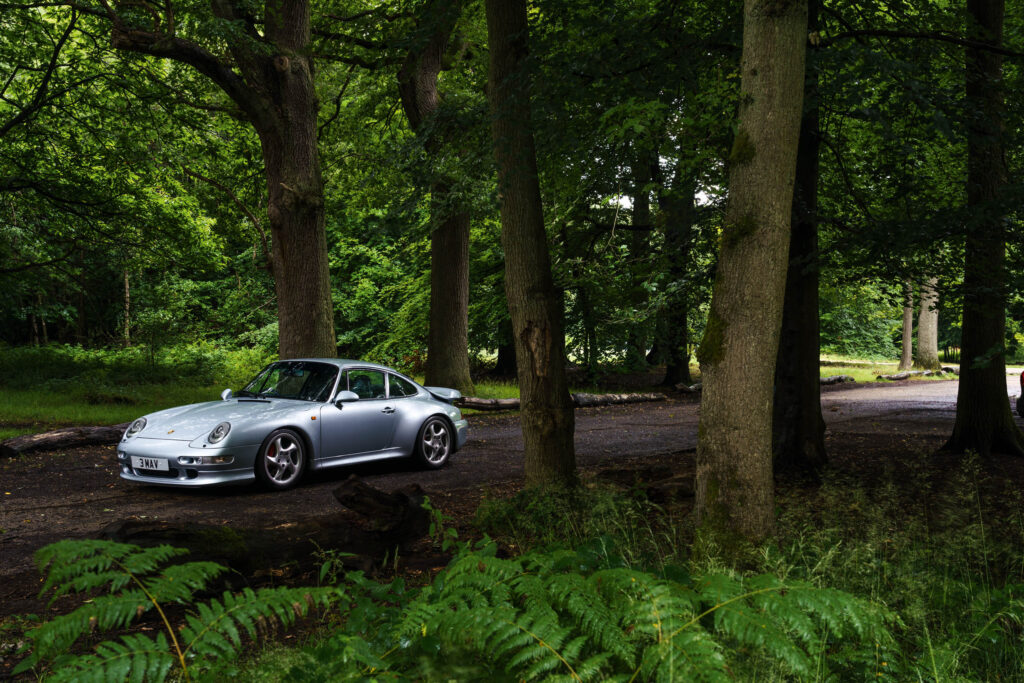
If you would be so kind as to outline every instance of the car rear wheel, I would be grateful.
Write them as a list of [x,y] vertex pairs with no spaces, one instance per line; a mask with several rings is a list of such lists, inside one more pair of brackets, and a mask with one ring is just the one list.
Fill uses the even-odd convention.
[[301,437],[290,429],[277,429],[269,435],[261,447],[255,465],[256,476],[265,485],[273,489],[283,490],[294,486],[302,476],[306,462],[305,448]]
[[452,432],[447,422],[442,418],[434,416],[428,419],[422,426],[416,443],[415,454],[417,459],[422,466],[429,469],[436,469],[445,465],[452,451]]

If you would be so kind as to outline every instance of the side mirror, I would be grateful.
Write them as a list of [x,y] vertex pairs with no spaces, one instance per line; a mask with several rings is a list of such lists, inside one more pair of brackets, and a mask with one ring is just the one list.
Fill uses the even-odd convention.
[[231,389],[227,387],[220,395],[221,399],[226,401],[233,397],[233,393]]
[[339,408],[344,403],[348,402],[359,401],[359,396],[355,392],[349,391],[339,391],[335,397],[334,402]]

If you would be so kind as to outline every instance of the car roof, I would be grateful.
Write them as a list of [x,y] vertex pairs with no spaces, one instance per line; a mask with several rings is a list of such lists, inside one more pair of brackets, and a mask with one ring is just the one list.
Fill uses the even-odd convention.
[[343,369],[351,367],[366,367],[384,370],[401,374],[403,374],[389,367],[376,363],[365,361],[348,359],[328,358],[283,358],[276,362],[299,361],[312,362],[316,362],[334,365]]

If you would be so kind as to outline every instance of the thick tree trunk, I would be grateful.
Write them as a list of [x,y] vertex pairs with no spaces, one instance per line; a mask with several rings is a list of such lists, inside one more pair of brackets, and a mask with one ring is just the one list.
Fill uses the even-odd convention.
[[913,319],[914,305],[912,285],[909,281],[904,281],[902,286],[903,288],[903,304],[901,350],[901,358],[899,363],[898,370],[903,371],[908,370],[912,367],[913,359]]
[[934,370],[941,367],[938,356],[938,305],[937,278],[929,278],[920,286],[920,306],[918,322],[918,335],[917,352],[914,362],[913,367],[926,370]]
[[469,238],[470,216],[465,212],[443,214],[436,207],[436,202],[445,201],[438,196],[447,193],[447,185],[438,182],[434,187],[434,214],[441,222],[431,234],[431,291],[427,357],[425,369],[425,382],[429,385],[455,388],[467,396],[476,392],[471,377],[468,349],[469,259]]
[[665,217],[665,246],[669,278],[673,285],[667,296],[667,306],[662,323],[664,327],[663,337],[666,357],[666,373],[661,384],[665,386],[674,386],[681,383],[688,385],[693,383],[689,365],[690,361],[688,326],[688,293],[684,285],[689,264],[690,247],[695,216],[694,198],[696,193],[696,181],[692,173],[680,169],[674,185],[660,205]]
[[[967,111],[972,117],[968,127],[968,161],[967,200],[971,213],[966,231],[963,294],[962,355],[955,425],[945,450],[960,452],[970,449],[984,455],[995,452],[1024,455],[1024,437],[1013,421],[1006,389],[1004,336],[1005,332],[1005,216],[998,204],[1007,177],[1002,140],[1004,132],[1003,120],[1002,57],[995,52],[977,48],[966,48],[966,81]],[[973,39],[997,46],[1001,44],[1004,9],[1003,0],[967,0],[970,34]]]
[[[324,216],[323,187],[317,145],[317,113],[319,104],[314,85],[314,69],[310,53],[310,0],[266,0],[262,37],[252,25],[252,13],[224,0],[213,0],[213,15],[239,27],[238,35],[225,36],[227,51],[216,55],[197,43],[173,34],[163,33],[159,26],[174,27],[170,6],[163,8],[166,21],[135,26],[133,17],[118,15],[110,5],[103,3],[112,24],[112,43],[115,48],[174,60],[189,65],[210,79],[236,103],[254,127],[261,141],[268,192],[268,213],[273,241],[272,256],[279,319],[279,354],[283,357],[334,357],[336,350]],[[159,11],[148,5],[151,14]]]
[[334,357],[337,353],[325,228],[323,188],[318,151],[317,115],[319,104],[315,88],[312,59],[309,55],[309,0],[278,0],[267,4],[266,36],[280,52],[271,61],[273,69],[264,69],[261,75],[268,101],[269,116],[262,117],[255,125],[261,141],[267,177],[269,217],[273,244],[272,251],[278,308],[280,357]]
[[498,170],[498,183],[506,278],[505,286],[512,322],[521,400],[526,484],[575,483],[574,415],[565,374],[561,300],[554,288],[543,216],[530,114],[529,79],[526,67],[528,26],[525,0],[486,0],[486,8],[490,56],[488,92],[491,106],[494,147]]
[[[437,177],[431,184],[431,293],[425,382],[430,385],[455,388],[464,394],[475,393],[470,373],[468,350],[469,246],[470,215],[452,194],[450,180]],[[424,40],[415,40],[398,75],[398,84],[403,108],[411,127],[417,134],[426,136],[425,145],[428,154],[435,155],[449,142],[444,132],[428,128],[439,107],[438,76],[443,67],[444,56],[461,9],[461,4],[436,0],[424,9],[421,23],[432,29]]]
[[696,481],[696,512],[700,523],[732,531],[751,539],[761,539],[774,528],[774,494],[772,470],[772,394],[787,269],[794,180],[803,96],[807,9],[806,0],[745,0],[739,124],[730,159],[729,194],[709,317],[698,355],[702,370],[703,392],[698,438]]
[[[818,226],[817,222],[820,136],[816,72],[811,69],[805,82],[805,101],[809,104],[801,119],[792,210],[792,227],[781,331],[775,376],[773,431],[774,471],[815,478],[827,461],[824,439],[825,425],[821,410],[820,389],[819,282]],[[811,0],[808,13],[808,31],[817,31],[818,0]]]

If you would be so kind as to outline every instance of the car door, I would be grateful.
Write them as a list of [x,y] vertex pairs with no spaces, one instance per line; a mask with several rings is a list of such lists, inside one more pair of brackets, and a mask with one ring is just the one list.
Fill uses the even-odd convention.
[[394,402],[388,399],[384,372],[376,369],[353,368],[347,371],[340,381],[338,391],[349,390],[360,396],[359,400],[337,404],[326,403],[321,409],[321,458],[328,459],[353,456],[383,451],[391,448],[396,419]]

